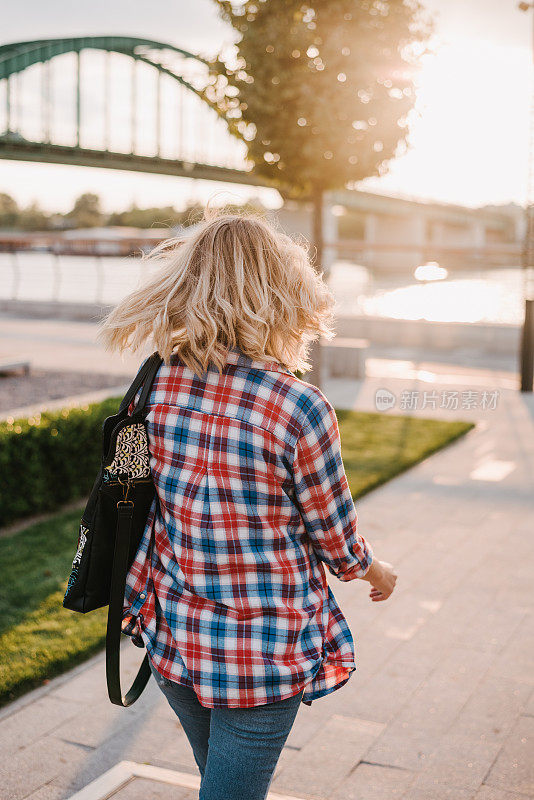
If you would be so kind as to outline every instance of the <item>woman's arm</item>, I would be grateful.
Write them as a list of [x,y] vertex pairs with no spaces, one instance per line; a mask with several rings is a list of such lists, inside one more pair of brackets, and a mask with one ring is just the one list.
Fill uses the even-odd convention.
[[340,435],[336,414],[332,406],[325,397],[320,396],[308,413],[308,422],[302,429],[296,445],[293,471],[295,498],[314,550],[332,574],[344,581],[362,578],[369,581],[373,587],[370,594],[372,600],[386,599],[393,590],[396,578],[390,565],[374,559],[371,546],[358,532],[357,515],[342,461]]

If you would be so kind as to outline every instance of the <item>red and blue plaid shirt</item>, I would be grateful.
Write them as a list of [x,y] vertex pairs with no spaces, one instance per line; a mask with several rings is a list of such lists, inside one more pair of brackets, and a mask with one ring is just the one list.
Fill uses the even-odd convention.
[[155,669],[168,679],[193,688],[204,707],[248,707],[270,703],[304,691],[302,701],[307,704],[345,684],[356,667],[353,637],[326,579],[325,567],[343,582],[362,577],[371,565],[372,549],[358,533],[356,513],[341,458],[339,430],[334,409],[319,388],[300,380],[278,363],[250,358],[237,348],[230,349],[222,374],[213,366],[200,379],[173,353],[170,366],[161,365],[148,398],[147,427],[156,495],[139,549],[128,575],[124,611],[138,618],[142,638]]

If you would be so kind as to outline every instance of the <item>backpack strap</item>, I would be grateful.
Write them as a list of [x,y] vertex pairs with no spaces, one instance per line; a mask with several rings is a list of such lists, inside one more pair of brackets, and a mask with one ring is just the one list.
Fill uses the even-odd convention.
[[156,351],[144,361],[138,371],[138,372],[120,403],[119,410],[120,411],[128,407],[135,396],[139,388],[143,383],[152,364],[156,356],[160,358],[158,353]]
[[120,647],[124,596],[129,565],[129,555],[130,537],[134,506],[133,501],[120,501],[117,505],[118,516],[112,574],[106,638],[106,676],[109,700],[114,704],[125,707],[133,704],[138,698],[144,689],[151,675],[148,653],[145,655],[137,674],[128,692],[123,696],[121,688],[120,675]]
[[142,391],[134,410],[138,414],[144,412],[145,408],[152,386],[156,374],[163,362],[162,358],[157,351],[149,358],[150,363],[148,367],[147,372],[144,379]]
[[[148,653],[144,658],[136,676],[128,692],[123,697],[120,679],[120,650],[124,599],[126,580],[130,565],[129,560],[131,532],[134,512],[134,502],[130,500],[117,502],[117,522],[106,633],[106,676],[109,699],[114,704],[125,707],[133,704],[143,691],[151,675]],[[162,363],[162,359],[157,351],[144,362],[122,401],[120,409],[127,408],[142,384],[143,390],[135,411],[139,413],[143,411],[157,371]]]

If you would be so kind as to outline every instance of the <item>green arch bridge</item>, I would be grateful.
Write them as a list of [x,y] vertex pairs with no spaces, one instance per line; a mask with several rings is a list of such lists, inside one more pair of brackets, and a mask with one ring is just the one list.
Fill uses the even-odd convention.
[[249,184],[259,183],[246,160],[246,146],[230,134],[225,123],[200,95],[207,77],[208,63],[199,56],[170,44],[147,39],[122,36],[86,36],[10,43],[0,46],[0,158],[127,170]]

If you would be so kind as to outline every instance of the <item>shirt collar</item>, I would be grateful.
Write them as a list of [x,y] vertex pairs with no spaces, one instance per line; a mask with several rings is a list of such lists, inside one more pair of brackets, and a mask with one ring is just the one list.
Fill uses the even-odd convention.
[[238,346],[234,346],[227,351],[227,358],[226,363],[233,364],[270,371],[277,372],[284,374],[291,374],[291,372],[279,362],[273,360],[252,358],[244,353]]

